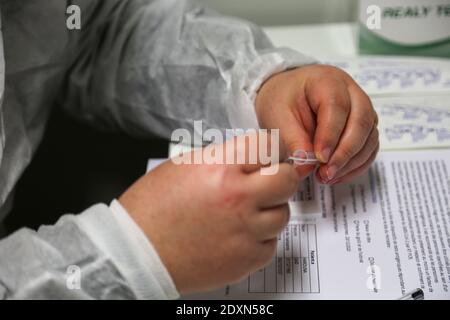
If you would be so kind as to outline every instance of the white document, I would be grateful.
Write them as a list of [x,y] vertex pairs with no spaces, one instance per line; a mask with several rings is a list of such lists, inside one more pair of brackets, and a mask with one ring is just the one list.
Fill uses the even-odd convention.
[[210,293],[188,296],[187,298],[228,299],[398,299],[404,294],[417,288],[422,288],[426,299],[450,299],[450,150],[386,152],[381,153],[368,174],[350,184],[333,187],[319,185],[309,181],[301,187],[291,204],[292,218],[285,230],[279,237],[277,252],[271,264],[253,274],[239,284],[232,285]]
[[380,133],[381,150],[405,149],[436,148],[450,147],[450,95],[445,95],[401,96],[394,97],[381,97],[373,98],[372,101],[380,119],[378,128]]
[[147,164],[146,172],[150,172],[151,171],[160,165],[164,162],[168,160],[166,159],[150,159]]
[[351,75],[355,80],[371,97],[374,106],[380,118],[379,130],[380,134],[381,150],[417,149],[450,147],[450,59],[434,58],[402,57],[374,56],[362,56],[349,58],[339,57],[325,58],[321,59],[324,63],[333,65],[342,69]]
[[450,59],[428,58],[396,57],[368,56],[363,56],[355,58],[334,57],[321,59],[322,63],[333,65],[342,69],[351,75],[355,80],[370,96],[392,94],[429,93],[450,93]]

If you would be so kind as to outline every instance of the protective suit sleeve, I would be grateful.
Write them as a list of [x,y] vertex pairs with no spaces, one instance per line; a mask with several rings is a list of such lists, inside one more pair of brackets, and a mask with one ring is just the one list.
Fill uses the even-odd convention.
[[94,206],[77,216],[71,215],[64,216],[53,226],[43,226],[36,232],[26,229],[22,229],[9,237],[0,241],[0,257],[8,257],[0,260],[0,298],[7,299],[173,299],[178,297],[178,293],[169,275],[152,246],[140,229],[128,215],[118,202],[114,201],[109,208],[102,204]]
[[101,6],[88,15],[82,27],[75,51],[79,52],[71,68],[66,88],[65,106],[72,114],[96,125],[114,126],[134,135],[147,136],[151,133],[167,138],[175,128],[193,129],[193,120],[202,120],[205,128],[258,128],[258,123],[253,106],[257,91],[263,82],[272,75],[287,69],[313,63],[313,59],[287,48],[275,48],[260,28],[250,23],[234,18],[222,16],[193,0],[137,0],[115,2],[114,6],[107,1]]

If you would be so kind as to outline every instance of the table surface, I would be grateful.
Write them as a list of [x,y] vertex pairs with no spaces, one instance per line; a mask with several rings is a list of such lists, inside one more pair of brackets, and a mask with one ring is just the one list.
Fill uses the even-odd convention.
[[267,34],[276,47],[289,47],[294,49],[307,55],[317,57],[334,55],[345,56],[356,56],[358,51],[357,48],[356,34],[357,28],[355,24],[349,23],[335,23],[331,24],[304,25],[292,26],[269,27],[264,29]]

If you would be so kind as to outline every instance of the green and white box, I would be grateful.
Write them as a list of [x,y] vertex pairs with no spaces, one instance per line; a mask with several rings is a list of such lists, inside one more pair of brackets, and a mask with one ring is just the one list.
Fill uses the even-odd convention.
[[360,0],[359,17],[359,48],[361,54],[382,54],[450,57],[450,0]]

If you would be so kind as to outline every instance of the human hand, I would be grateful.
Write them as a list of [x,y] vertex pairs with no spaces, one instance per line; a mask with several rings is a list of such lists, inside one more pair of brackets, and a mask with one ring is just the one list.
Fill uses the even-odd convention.
[[[183,294],[218,288],[227,284],[239,281],[268,263],[272,258],[276,249],[277,237],[289,220],[288,200],[296,190],[300,178],[293,166],[285,163],[279,165],[277,173],[272,175],[261,175],[261,164],[226,165],[212,164],[187,164],[177,165],[169,160],[142,178],[120,197],[119,201],[145,233],[152,243],[172,277],[179,292]],[[235,138],[236,143],[207,147],[217,149],[226,147],[235,148],[234,153],[245,152],[245,136]],[[190,154],[191,159],[199,152],[211,151],[211,149],[201,149]]]
[[[256,111],[261,128],[280,129],[280,136],[286,150],[291,154],[296,150],[314,151],[321,164],[316,176],[323,183],[333,184],[347,182],[364,173],[375,159],[379,148],[378,131],[377,126],[378,118],[369,98],[350,76],[340,69],[331,66],[319,65],[312,65],[280,73],[267,80],[260,90],[256,100]],[[303,166],[298,169],[302,177],[307,175],[315,168],[311,166]]]

